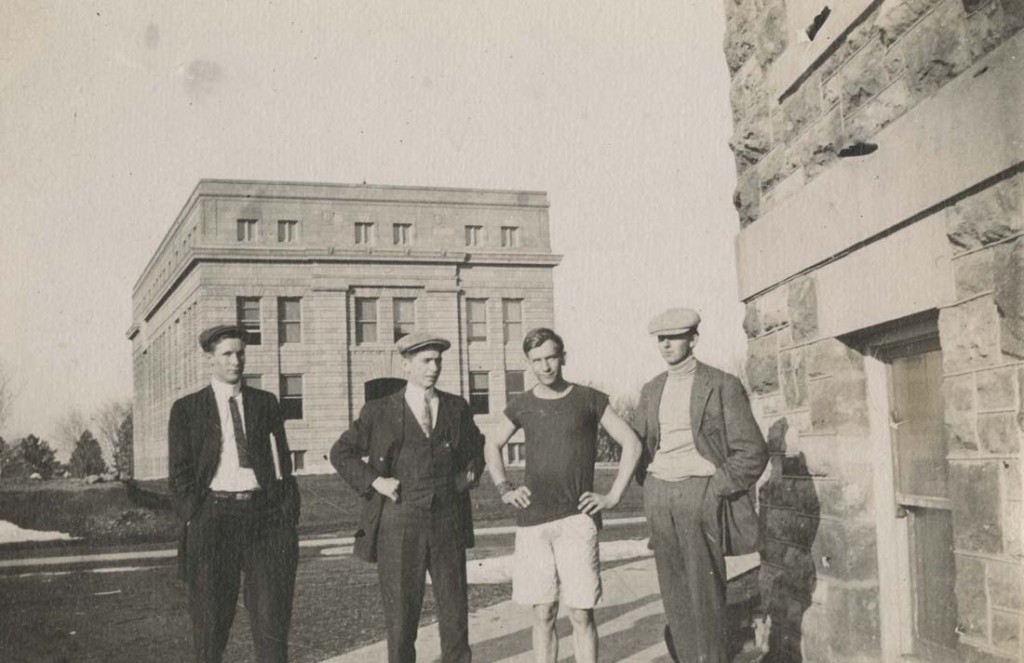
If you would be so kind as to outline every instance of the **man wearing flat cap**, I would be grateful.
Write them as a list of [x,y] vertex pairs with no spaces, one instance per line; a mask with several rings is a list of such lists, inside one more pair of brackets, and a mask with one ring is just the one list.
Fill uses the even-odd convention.
[[416,660],[415,644],[425,587],[425,576],[429,571],[437,608],[443,663],[468,663],[471,659],[468,635],[468,604],[465,550],[473,545],[472,517],[468,490],[476,486],[484,468],[483,437],[474,422],[469,405],[464,399],[435,388],[442,366],[442,353],[450,347],[449,341],[427,332],[412,332],[395,343],[407,378],[406,386],[395,394],[366,403],[350,429],[343,433],[331,449],[330,460],[342,478],[365,499],[353,552],[364,560],[377,563],[388,642],[389,663],[409,663]]
[[635,475],[644,488],[645,511],[651,530],[651,540],[668,626],[665,637],[676,660],[706,663],[727,662],[726,601],[726,573],[724,556],[755,552],[758,547],[758,524],[750,491],[767,464],[767,447],[751,411],[747,395],[739,379],[696,360],[692,353],[698,339],[699,314],[690,309],[672,308],[654,317],[648,327],[668,368],[643,387],[635,424],[645,447]]
[[212,373],[210,386],[176,400],[171,409],[168,431],[169,457],[169,481],[174,507],[183,524],[179,550],[179,569],[187,589],[196,661],[221,662],[235,613],[239,590],[244,584],[244,602],[249,614],[257,662],[287,662],[289,631],[298,554],[297,524],[300,504],[279,404],[274,394],[241,385],[245,361],[245,331],[237,326],[223,325],[204,330],[198,338]]

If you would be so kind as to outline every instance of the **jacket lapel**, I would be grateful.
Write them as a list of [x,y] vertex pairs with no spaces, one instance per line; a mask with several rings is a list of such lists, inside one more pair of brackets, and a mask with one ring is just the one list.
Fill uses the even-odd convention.
[[657,451],[660,445],[660,422],[659,413],[661,400],[667,378],[667,372],[663,372],[653,379],[651,388],[652,392],[652,397],[647,404],[648,409],[646,419],[649,432],[650,447],[650,451],[652,455]]
[[222,443],[222,434],[219,411],[212,386],[204,388],[201,398],[202,409],[201,418],[204,428],[202,446],[199,451],[199,465],[200,471],[204,476],[204,483],[208,484],[208,479],[212,477],[219,462]]
[[694,434],[695,439],[701,428],[706,407],[713,390],[713,386],[707,374],[706,366],[700,362],[697,362],[691,396],[691,428]]
[[459,441],[459,436],[454,433],[458,430],[457,423],[453,421],[456,414],[455,410],[451,405],[450,396],[445,392],[435,389],[435,392],[438,396],[438,413],[434,432],[443,431],[448,435],[453,446],[457,445]]

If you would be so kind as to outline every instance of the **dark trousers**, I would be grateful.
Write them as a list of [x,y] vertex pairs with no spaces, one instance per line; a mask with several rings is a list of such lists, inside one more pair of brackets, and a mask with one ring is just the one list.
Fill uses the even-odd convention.
[[221,662],[235,613],[239,590],[244,576],[244,601],[250,620],[257,661],[261,663],[284,663],[288,657],[288,637],[298,556],[298,541],[294,523],[289,522],[279,506],[253,502],[220,500],[210,496],[187,525],[185,572],[196,660],[202,663]]
[[469,663],[471,659],[468,635],[468,605],[465,549],[463,545],[459,516],[460,510],[454,506],[425,509],[388,501],[382,513],[378,541],[378,571],[387,631],[389,663],[413,663],[416,659],[415,644],[424,595],[426,572],[430,573],[437,608],[443,663]]
[[708,486],[708,478],[692,477],[679,482],[666,482],[648,475],[644,488],[645,513],[649,523],[661,594],[678,661],[700,663],[725,663],[727,659],[726,588],[725,564],[720,545],[717,522],[705,499]]

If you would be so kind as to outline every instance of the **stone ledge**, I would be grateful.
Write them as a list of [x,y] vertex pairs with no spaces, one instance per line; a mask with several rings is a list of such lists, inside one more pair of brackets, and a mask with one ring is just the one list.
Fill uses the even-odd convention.
[[[808,184],[800,194],[782,202],[740,232],[736,241],[740,298],[746,300],[799,273],[820,264],[886,230],[1024,161],[1024,127],[1017,112],[1024,102],[1024,33],[1019,33],[875,136],[880,149],[869,156],[839,161]],[[915,167],[908,167],[907,153],[916,154]]]

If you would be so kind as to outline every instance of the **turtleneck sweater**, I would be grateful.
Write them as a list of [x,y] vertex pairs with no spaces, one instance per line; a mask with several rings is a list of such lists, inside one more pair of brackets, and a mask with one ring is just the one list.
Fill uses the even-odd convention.
[[714,475],[716,469],[713,464],[700,455],[695,446],[690,417],[690,404],[697,359],[692,355],[685,360],[669,368],[659,407],[660,443],[654,458],[648,468],[649,474],[663,481],[680,481],[689,477]]

